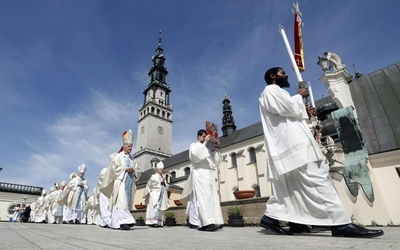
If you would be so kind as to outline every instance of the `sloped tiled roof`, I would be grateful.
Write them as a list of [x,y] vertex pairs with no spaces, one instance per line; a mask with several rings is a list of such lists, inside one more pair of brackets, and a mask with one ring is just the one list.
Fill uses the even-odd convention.
[[[241,129],[237,130],[228,136],[226,137],[220,137],[220,142],[221,148],[245,141],[258,136],[263,135],[263,130],[261,122],[259,122]],[[181,152],[163,160],[164,165],[166,169],[170,168],[181,163],[189,161],[189,154],[188,150],[184,150],[186,151]]]

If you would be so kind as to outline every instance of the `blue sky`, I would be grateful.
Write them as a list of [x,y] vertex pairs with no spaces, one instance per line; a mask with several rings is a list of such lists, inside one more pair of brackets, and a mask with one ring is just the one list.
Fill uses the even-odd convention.
[[[88,167],[86,176],[92,189],[96,185],[98,173],[108,162],[108,155],[120,148],[122,131],[130,128],[137,135],[138,111],[144,100],[142,93],[148,82],[148,72],[151,66],[151,58],[158,44],[159,31],[163,30],[162,44],[166,57],[166,65],[169,71],[168,79],[172,92],[169,100],[173,106],[173,154],[183,152],[196,138],[196,131],[203,127],[206,120],[214,121],[221,127],[223,97],[226,92],[231,102],[237,129],[259,122],[258,97],[265,86],[263,75],[267,68],[278,66],[285,68],[292,86],[289,90],[293,95],[296,91],[296,78],[278,28],[280,24],[284,26],[293,49],[293,27],[292,0],[235,0],[203,0],[199,1],[175,0],[166,1],[94,0],[81,1],[75,0],[11,1],[0,1],[0,168],[0,182],[5,182],[39,186],[49,189],[54,183],[63,181],[84,162]],[[304,22],[303,33],[306,71],[302,75],[304,80],[312,83],[315,100],[328,95],[323,83],[319,82],[323,70],[316,64],[318,55],[330,50],[338,54],[350,72],[354,73],[353,63],[361,73],[367,74],[399,61],[400,43],[398,16],[400,1],[358,1],[354,0],[320,1],[305,0],[299,2]]]

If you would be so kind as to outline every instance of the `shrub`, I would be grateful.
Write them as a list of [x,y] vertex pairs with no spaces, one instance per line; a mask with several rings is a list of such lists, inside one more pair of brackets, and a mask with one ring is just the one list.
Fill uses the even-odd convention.
[[135,219],[138,220],[143,220],[145,219],[141,216],[139,216]]
[[233,206],[235,207],[229,207],[227,211],[228,216],[242,216],[243,214],[244,209],[241,207]]
[[168,210],[165,214],[165,217],[168,218],[175,218],[175,216],[173,212],[169,211]]

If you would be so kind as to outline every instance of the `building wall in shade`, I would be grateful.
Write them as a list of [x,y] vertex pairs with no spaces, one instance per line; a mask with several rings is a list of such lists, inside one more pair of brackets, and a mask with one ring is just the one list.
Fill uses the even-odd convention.
[[398,149],[400,148],[400,62],[369,74],[361,76],[350,83],[350,89],[353,100],[358,116],[358,120],[362,135],[367,147],[368,153],[373,154]]

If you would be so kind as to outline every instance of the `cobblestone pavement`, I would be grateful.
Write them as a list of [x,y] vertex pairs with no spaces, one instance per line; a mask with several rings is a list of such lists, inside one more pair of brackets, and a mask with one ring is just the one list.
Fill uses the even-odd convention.
[[157,228],[151,228],[144,226],[135,226],[131,231],[125,231],[101,228],[95,225],[64,225],[32,223],[18,223],[0,222],[0,249],[55,249],[59,250],[66,249],[92,249],[96,250],[107,249],[247,249],[361,249],[365,250],[370,249],[378,250],[395,249],[400,249],[400,227],[382,227],[385,233],[382,237],[367,239],[332,237],[329,230],[311,234],[299,234],[292,236],[283,236],[275,235],[260,227],[226,227],[215,232],[203,232],[182,226]]

